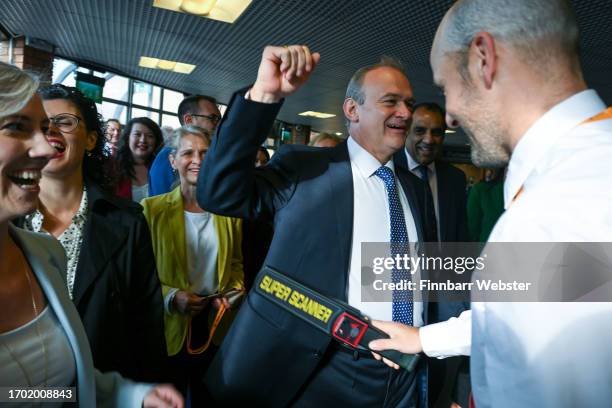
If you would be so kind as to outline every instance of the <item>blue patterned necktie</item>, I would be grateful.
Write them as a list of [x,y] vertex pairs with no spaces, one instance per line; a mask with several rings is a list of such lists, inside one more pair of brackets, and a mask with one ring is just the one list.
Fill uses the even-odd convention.
[[[398,254],[402,255],[408,252],[408,237],[404,215],[396,187],[395,179],[393,171],[386,166],[382,166],[376,170],[375,175],[379,177],[384,182],[388,197],[390,220],[390,233],[391,255],[393,257]],[[408,290],[393,290],[392,307],[392,320],[409,325],[413,325],[413,303],[412,292]],[[393,269],[391,274],[392,282],[400,282],[403,280],[410,280],[411,276],[409,271],[404,269]]]

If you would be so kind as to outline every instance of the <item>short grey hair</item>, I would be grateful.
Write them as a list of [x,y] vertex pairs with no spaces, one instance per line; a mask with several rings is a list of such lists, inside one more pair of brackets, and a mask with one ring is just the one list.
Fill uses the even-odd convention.
[[173,135],[168,144],[172,155],[176,154],[180,145],[181,140],[188,135],[194,135],[200,137],[204,140],[210,145],[211,141],[210,134],[208,131],[197,126],[191,125],[186,125],[176,129]]
[[[349,82],[346,90],[345,99],[353,99],[357,104],[362,105],[365,101],[365,96],[362,90],[363,81],[366,74],[371,71],[382,67],[392,68],[404,73],[404,67],[397,59],[387,56],[382,56],[379,62],[377,63],[359,68],[352,76]],[[349,129],[350,122],[347,118],[345,122],[347,130]]]
[[14,66],[0,62],[0,117],[7,117],[21,110],[30,100],[38,88],[39,83],[39,79],[32,74],[25,72]]
[[490,33],[497,39],[510,45],[517,50],[524,61],[546,70],[551,63],[556,64],[556,57],[561,55],[577,61],[579,45],[579,32],[575,16],[568,1],[563,0],[458,0],[445,17],[446,23],[440,37],[441,50],[446,54],[455,54],[458,58],[458,66],[464,79],[468,79],[467,68],[467,51],[476,33],[483,31]]

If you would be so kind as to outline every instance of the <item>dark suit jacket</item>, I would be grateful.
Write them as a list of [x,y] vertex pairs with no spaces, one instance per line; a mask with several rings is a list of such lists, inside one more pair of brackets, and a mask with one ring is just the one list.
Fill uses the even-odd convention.
[[157,274],[149,229],[139,204],[110,195],[94,184],[87,183],[89,208],[73,290],[73,301],[82,320],[90,345],[95,367],[101,371],[117,371],[127,378],[142,381],[159,381],[163,379],[163,371],[167,357],[163,321],[163,299]]
[[[295,145],[284,145],[264,168],[255,169],[253,163],[257,149],[267,135],[281,104],[262,104],[243,100],[242,94],[235,94],[205,158],[198,182],[198,202],[204,208],[212,212],[235,217],[268,219],[274,221],[274,235],[265,263],[327,296],[347,301],[347,276],[351,252],[353,213],[353,186],[351,169],[346,142],[334,148],[317,148]],[[251,291],[206,376],[207,385],[214,396],[225,404],[247,402],[251,405],[286,406],[305,383],[318,365],[330,342],[329,337]],[[420,240],[425,240],[421,215],[425,206],[425,185],[415,175],[399,170],[397,174],[411,207]]]
[[[465,174],[459,169],[445,162],[435,161],[436,170],[439,212],[440,242],[469,242],[467,228],[467,212],[466,207],[467,203],[466,184]],[[394,154],[394,161],[395,165],[409,171],[405,148]]]

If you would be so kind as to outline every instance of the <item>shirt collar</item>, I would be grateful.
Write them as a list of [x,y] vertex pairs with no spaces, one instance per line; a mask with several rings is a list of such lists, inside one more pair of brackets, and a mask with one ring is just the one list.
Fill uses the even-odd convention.
[[[83,192],[80,204],[78,209],[76,213],[72,219],[72,223],[82,222],[81,223],[86,221],[88,210],[88,198],[87,189],[85,185],[83,187]],[[26,216],[26,220],[28,220],[30,224],[32,231],[39,232],[43,231],[42,226],[44,222],[44,214],[37,208],[35,211]]]
[[[362,177],[366,179],[373,175],[381,165],[379,161],[370,153],[366,150],[350,136],[349,137],[347,143],[348,151],[351,164],[353,166],[358,170]],[[384,165],[389,168],[395,173],[393,160],[392,158]]]
[[79,206],[79,210],[78,208],[77,212],[73,218],[73,222],[77,221],[85,221],[87,217],[88,207],[88,195],[86,186],[84,184],[83,188],[83,192],[80,205]]
[[512,201],[534,169],[542,162],[543,157],[559,138],[572,130],[582,122],[604,110],[606,106],[594,90],[584,90],[566,99],[552,108],[537,120],[520,139],[512,153],[504,188],[504,204],[506,210],[511,205]]
[[[404,148],[404,151],[406,155],[407,159],[408,166],[410,170],[411,171],[415,171],[421,164],[414,160],[408,150],[408,149]],[[431,173],[435,175],[435,161],[432,161],[431,163],[426,166]]]

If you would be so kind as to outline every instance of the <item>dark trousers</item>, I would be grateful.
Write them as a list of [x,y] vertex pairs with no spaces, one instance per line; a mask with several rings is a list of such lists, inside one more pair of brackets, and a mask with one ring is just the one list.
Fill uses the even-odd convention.
[[417,407],[417,384],[416,373],[403,370],[395,370],[388,367],[381,362],[376,360],[366,353],[347,352],[332,345],[325,355],[319,367],[313,374],[292,403],[292,407],[303,408],[339,407],[343,406],[352,407]]
[[[168,364],[170,380],[183,395],[185,399],[190,404],[185,407],[198,408],[212,406],[212,399],[202,380],[203,376],[216,352],[219,348],[212,344],[202,354],[194,355],[188,353],[186,347],[187,339],[180,352],[173,356],[170,356]],[[207,321],[207,314],[205,310],[203,313],[195,318],[192,323],[192,346],[195,347],[204,344],[208,336]]]

